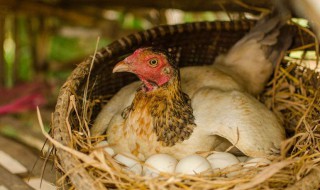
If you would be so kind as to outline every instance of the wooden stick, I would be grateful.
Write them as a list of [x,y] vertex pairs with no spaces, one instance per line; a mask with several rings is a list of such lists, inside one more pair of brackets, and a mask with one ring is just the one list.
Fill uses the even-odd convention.
[[3,46],[4,42],[5,28],[5,17],[4,15],[0,15],[0,87],[6,86],[5,85],[5,78],[6,74],[5,69],[4,50]]

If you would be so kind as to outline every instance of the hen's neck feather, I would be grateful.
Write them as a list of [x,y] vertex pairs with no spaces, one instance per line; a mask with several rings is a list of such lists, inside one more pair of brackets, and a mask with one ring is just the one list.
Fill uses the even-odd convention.
[[[145,130],[152,128],[152,132],[156,134],[157,140],[161,142],[164,146],[172,146],[179,142],[183,141],[189,138],[192,133],[195,126],[193,112],[191,105],[191,101],[187,94],[182,92],[180,83],[179,74],[178,74],[169,81],[169,82],[158,88],[154,90],[147,92],[140,90],[137,92],[132,104],[130,107],[129,115],[126,119],[133,119],[136,120],[128,123],[131,123],[143,120],[144,126],[141,126],[137,123],[139,129],[135,129],[138,131]],[[140,114],[139,118],[137,120],[137,114]],[[145,118],[151,118],[150,120]],[[145,113],[144,115],[141,113]],[[146,109],[143,111],[141,110]]]

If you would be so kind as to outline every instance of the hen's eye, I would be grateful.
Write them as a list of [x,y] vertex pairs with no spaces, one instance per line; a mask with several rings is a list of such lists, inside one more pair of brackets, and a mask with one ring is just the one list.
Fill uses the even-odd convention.
[[156,67],[158,64],[158,60],[156,59],[152,59],[149,61],[149,65],[152,67]]

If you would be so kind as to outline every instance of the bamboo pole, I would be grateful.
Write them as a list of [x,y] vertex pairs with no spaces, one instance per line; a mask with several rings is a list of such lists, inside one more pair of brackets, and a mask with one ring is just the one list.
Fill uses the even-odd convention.
[[13,85],[15,85],[18,81],[19,83],[19,73],[21,50],[21,42],[19,36],[20,36],[19,31],[19,20],[18,16],[16,16],[14,17],[13,28],[13,36],[15,43],[15,50],[14,61],[12,66],[13,80]]
[[6,77],[5,67],[4,50],[3,43],[4,45],[5,35],[5,17],[4,15],[0,15],[0,87],[4,87],[5,85],[5,75]]

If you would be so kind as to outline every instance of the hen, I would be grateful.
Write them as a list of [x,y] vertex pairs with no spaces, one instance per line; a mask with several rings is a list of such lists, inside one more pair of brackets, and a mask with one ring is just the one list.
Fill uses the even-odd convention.
[[251,31],[232,47],[226,55],[220,55],[212,66],[197,66],[182,68],[180,81],[180,74],[175,62],[166,51],[154,48],[142,48],[137,50],[131,55],[115,66],[113,72],[131,72],[137,75],[143,84],[136,82],[121,89],[109,102],[99,114],[91,130],[93,136],[100,135],[106,131],[108,141],[117,152],[130,152],[134,154],[141,154],[147,157],[156,153],[168,153],[179,159],[199,151],[224,150],[233,145],[243,153],[253,157],[267,157],[279,148],[281,142],[285,137],[284,129],[273,113],[252,96],[260,93],[272,73],[274,65],[288,47],[290,42],[289,37],[284,37],[279,31],[284,22],[277,17],[269,17],[260,21]]

